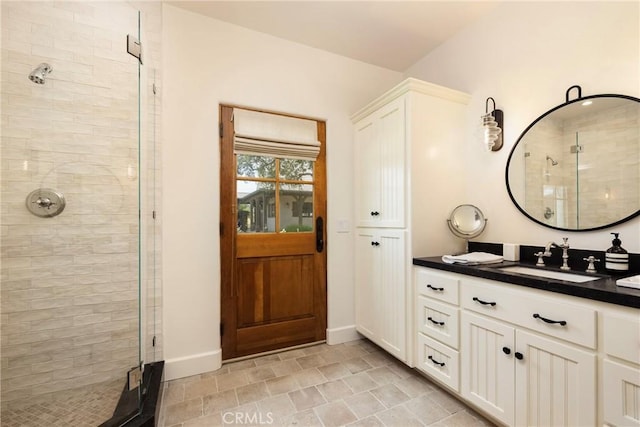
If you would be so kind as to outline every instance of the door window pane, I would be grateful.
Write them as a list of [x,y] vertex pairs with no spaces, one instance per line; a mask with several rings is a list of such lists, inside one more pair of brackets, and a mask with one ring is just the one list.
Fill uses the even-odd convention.
[[258,232],[274,232],[276,229],[276,220],[275,215],[270,215],[269,206],[275,206],[275,183],[262,182],[244,181],[238,180],[237,183],[237,214],[238,218],[237,229],[239,233]]
[[279,174],[281,179],[299,181],[313,181],[313,171],[314,163],[313,161],[292,159],[280,159],[280,167]]
[[279,230],[282,232],[309,232],[313,231],[313,185],[303,184],[281,184],[279,192],[280,206],[280,225]]
[[238,154],[237,157],[237,173],[239,177],[266,178],[274,178],[276,165],[275,158],[264,156],[242,155]]

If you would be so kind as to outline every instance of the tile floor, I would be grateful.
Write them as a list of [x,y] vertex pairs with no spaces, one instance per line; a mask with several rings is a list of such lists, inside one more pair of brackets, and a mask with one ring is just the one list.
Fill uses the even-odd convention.
[[493,424],[416,372],[410,369],[367,340],[361,340],[332,346],[322,344],[225,364],[217,371],[176,380],[165,383],[160,419],[160,427],[180,427],[240,425],[305,426],[435,426],[442,427],[465,426],[492,426]]

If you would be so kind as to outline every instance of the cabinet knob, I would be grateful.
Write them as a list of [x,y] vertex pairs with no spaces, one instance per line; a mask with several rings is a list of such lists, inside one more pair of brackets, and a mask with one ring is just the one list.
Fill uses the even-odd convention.
[[370,245],[374,246],[378,246],[381,244],[378,242],[374,242],[376,241],[370,243],[372,244]]
[[377,211],[371,211],[370,214],[372,216],[379,216],[379,212]]
[[523,360],[524,357],[522,353],[518,352],[515,352],[514,357],[515,355],[515,358],[519,360]]
[[505,347],[502,348],[502,351],[505,353],[503,354],[509,355],[511,352],[510,348],[509,348],[505,346]]

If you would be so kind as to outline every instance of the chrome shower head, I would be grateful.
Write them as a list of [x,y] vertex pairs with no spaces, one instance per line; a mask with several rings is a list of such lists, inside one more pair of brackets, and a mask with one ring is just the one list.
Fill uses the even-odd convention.
[[42,63],[32,71],[29,75],[30,80],[37,84],[44,84],[46,75],[52,72],[52,67],[46,63]]
[[546,158],[546,160],[551,160],[551,165],[554,166],[558,165],[558,161],[555,161],[554,159],[547,155]]

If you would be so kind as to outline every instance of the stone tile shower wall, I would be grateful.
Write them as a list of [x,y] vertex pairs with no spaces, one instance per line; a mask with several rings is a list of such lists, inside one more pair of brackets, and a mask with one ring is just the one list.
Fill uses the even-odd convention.
[[[115,2],[6,2],[2,2],[2,99],[1,326],[1,356],[2,408],[49,393],[120,378],[139,361],[139,345],[138,234],[138,180],[148,178],[151,165],[145,157],[138,173],[138,70],[136,59],[125,52],[127,33],[137,35],[138,15],[134,4]],[[67,205],[63,213],[53,218],[38,218],[25,209],[25,196],[37,188],[53,188],[65,194]],[[44,85],[35,85],[26,77],[41,62],[48,62],[53,68]],[[143,277],[143,293],[148,291],[151,265],[147,262]],[[156,297],[144,300],[146,311],[159,304]],[[143,153],[149,148],[152,132],[144,132]],[[145,196],[142,211],[148,211],[151,197]],[[143,189],[160,193],[158,188],[144,184]],[[151,238],[146,234],[143,238],[146,251]],[[160,10],[157,4],[155,23],[159,22]],[[143,232],[160,228],[144,226]],[[143,335],[150,327],[143,324]],[[159,26],[155,40],[159,44]]]

